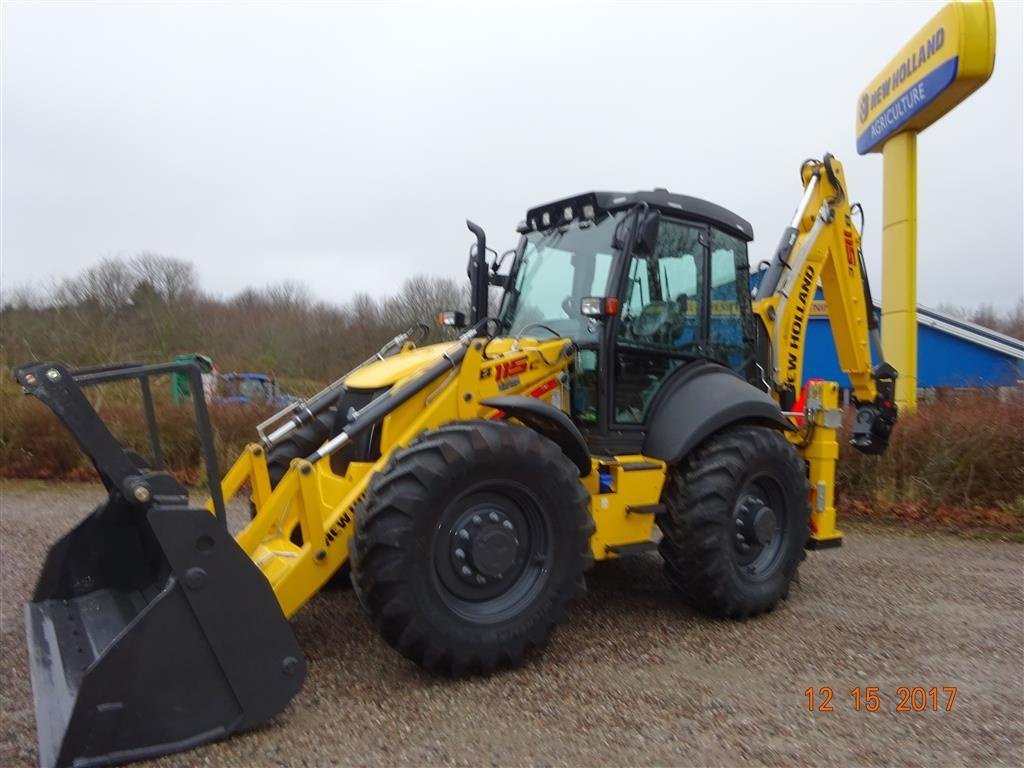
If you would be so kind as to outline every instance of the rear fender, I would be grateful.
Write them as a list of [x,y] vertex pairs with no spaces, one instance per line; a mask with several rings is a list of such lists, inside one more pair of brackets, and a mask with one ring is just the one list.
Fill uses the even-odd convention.
[[645,436],[642,454],[671,463],[680,461],[708,437],[729,426],[741,423],[755,424],[781,430],[794,430],[793,424],[782,414],[779,406],[771,396],[750,384],[726,367],[708,362],[699,362],[684,367],[666,383],[653,404],[649,430]]

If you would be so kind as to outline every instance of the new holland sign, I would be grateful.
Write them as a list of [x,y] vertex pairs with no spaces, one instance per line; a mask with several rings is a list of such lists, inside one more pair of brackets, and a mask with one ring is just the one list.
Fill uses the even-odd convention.
[[881,71],[858,98],[856,117],[857,150],[861,154],[878,151],[890,136],[905,130],[921,131],[953,108],[988,79],[993,70],[995,47],[995,13],[990,0],[977,2],[958,2],[949,4],[933,17]]

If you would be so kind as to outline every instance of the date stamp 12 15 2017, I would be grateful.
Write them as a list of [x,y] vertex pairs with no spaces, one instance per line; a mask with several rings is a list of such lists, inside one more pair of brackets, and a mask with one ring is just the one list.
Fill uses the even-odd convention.
[[[857,712],[868,712],[891,711],[898,713],[935,712],[952,712],[957,696],[957,687],[945,687],[903,686],[897,687],[893,696],[876,686],[863,686],[850,689],[848,693],[849,708]],[[828,686],[818,687],[809,687],[804,692],[808,711],[825,712],[833,712],[840,704],[834,689]]]

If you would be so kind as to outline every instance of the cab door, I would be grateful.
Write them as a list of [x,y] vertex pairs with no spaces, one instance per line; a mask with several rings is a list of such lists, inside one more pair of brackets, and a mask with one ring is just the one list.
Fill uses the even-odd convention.
[[646,420],[652,401],[666,379],[685,362],[705,355],[708,330],[706,278],[708,230],[705,224],[662,218],[655,247],[650,254],[631,254],[620,295],[621,306],[616,337],[613,341],[613,373],[610,421],[613,428],[640,427]]
[[712,226],[710,232],[708,263],[708,322],[705,352],[709,358],[725,365],[745,377],[750,383],[759,384],[764,376],[758,374],[755,353],[755,340],[754,319],[752,311],[749,266],[746,243]]
[[703,223],[662,218],[655,247],[650,254],[631,254],[621,293],[622,306],[612,351],[614,370],[611,383],[610,427],[626,432],[647,422],[653,400],[667,380],[685,363],[698,359],[709,359],[731,368],[751,381],[757,380],[746,242]]

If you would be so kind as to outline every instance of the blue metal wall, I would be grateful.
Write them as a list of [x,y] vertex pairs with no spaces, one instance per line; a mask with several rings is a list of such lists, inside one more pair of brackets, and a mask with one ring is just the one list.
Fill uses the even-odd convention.
[[[918,388],[954,387],[1013,386],[1024,378],[1024,365],[1021,360],[971,341],[919,323],[918,328]],[[841,387],[849,388],[849,379],[841,372],[827,318],[823,316],[812,316],[808,329],[805,357],[804,378],[820,378],[839,382]]]

